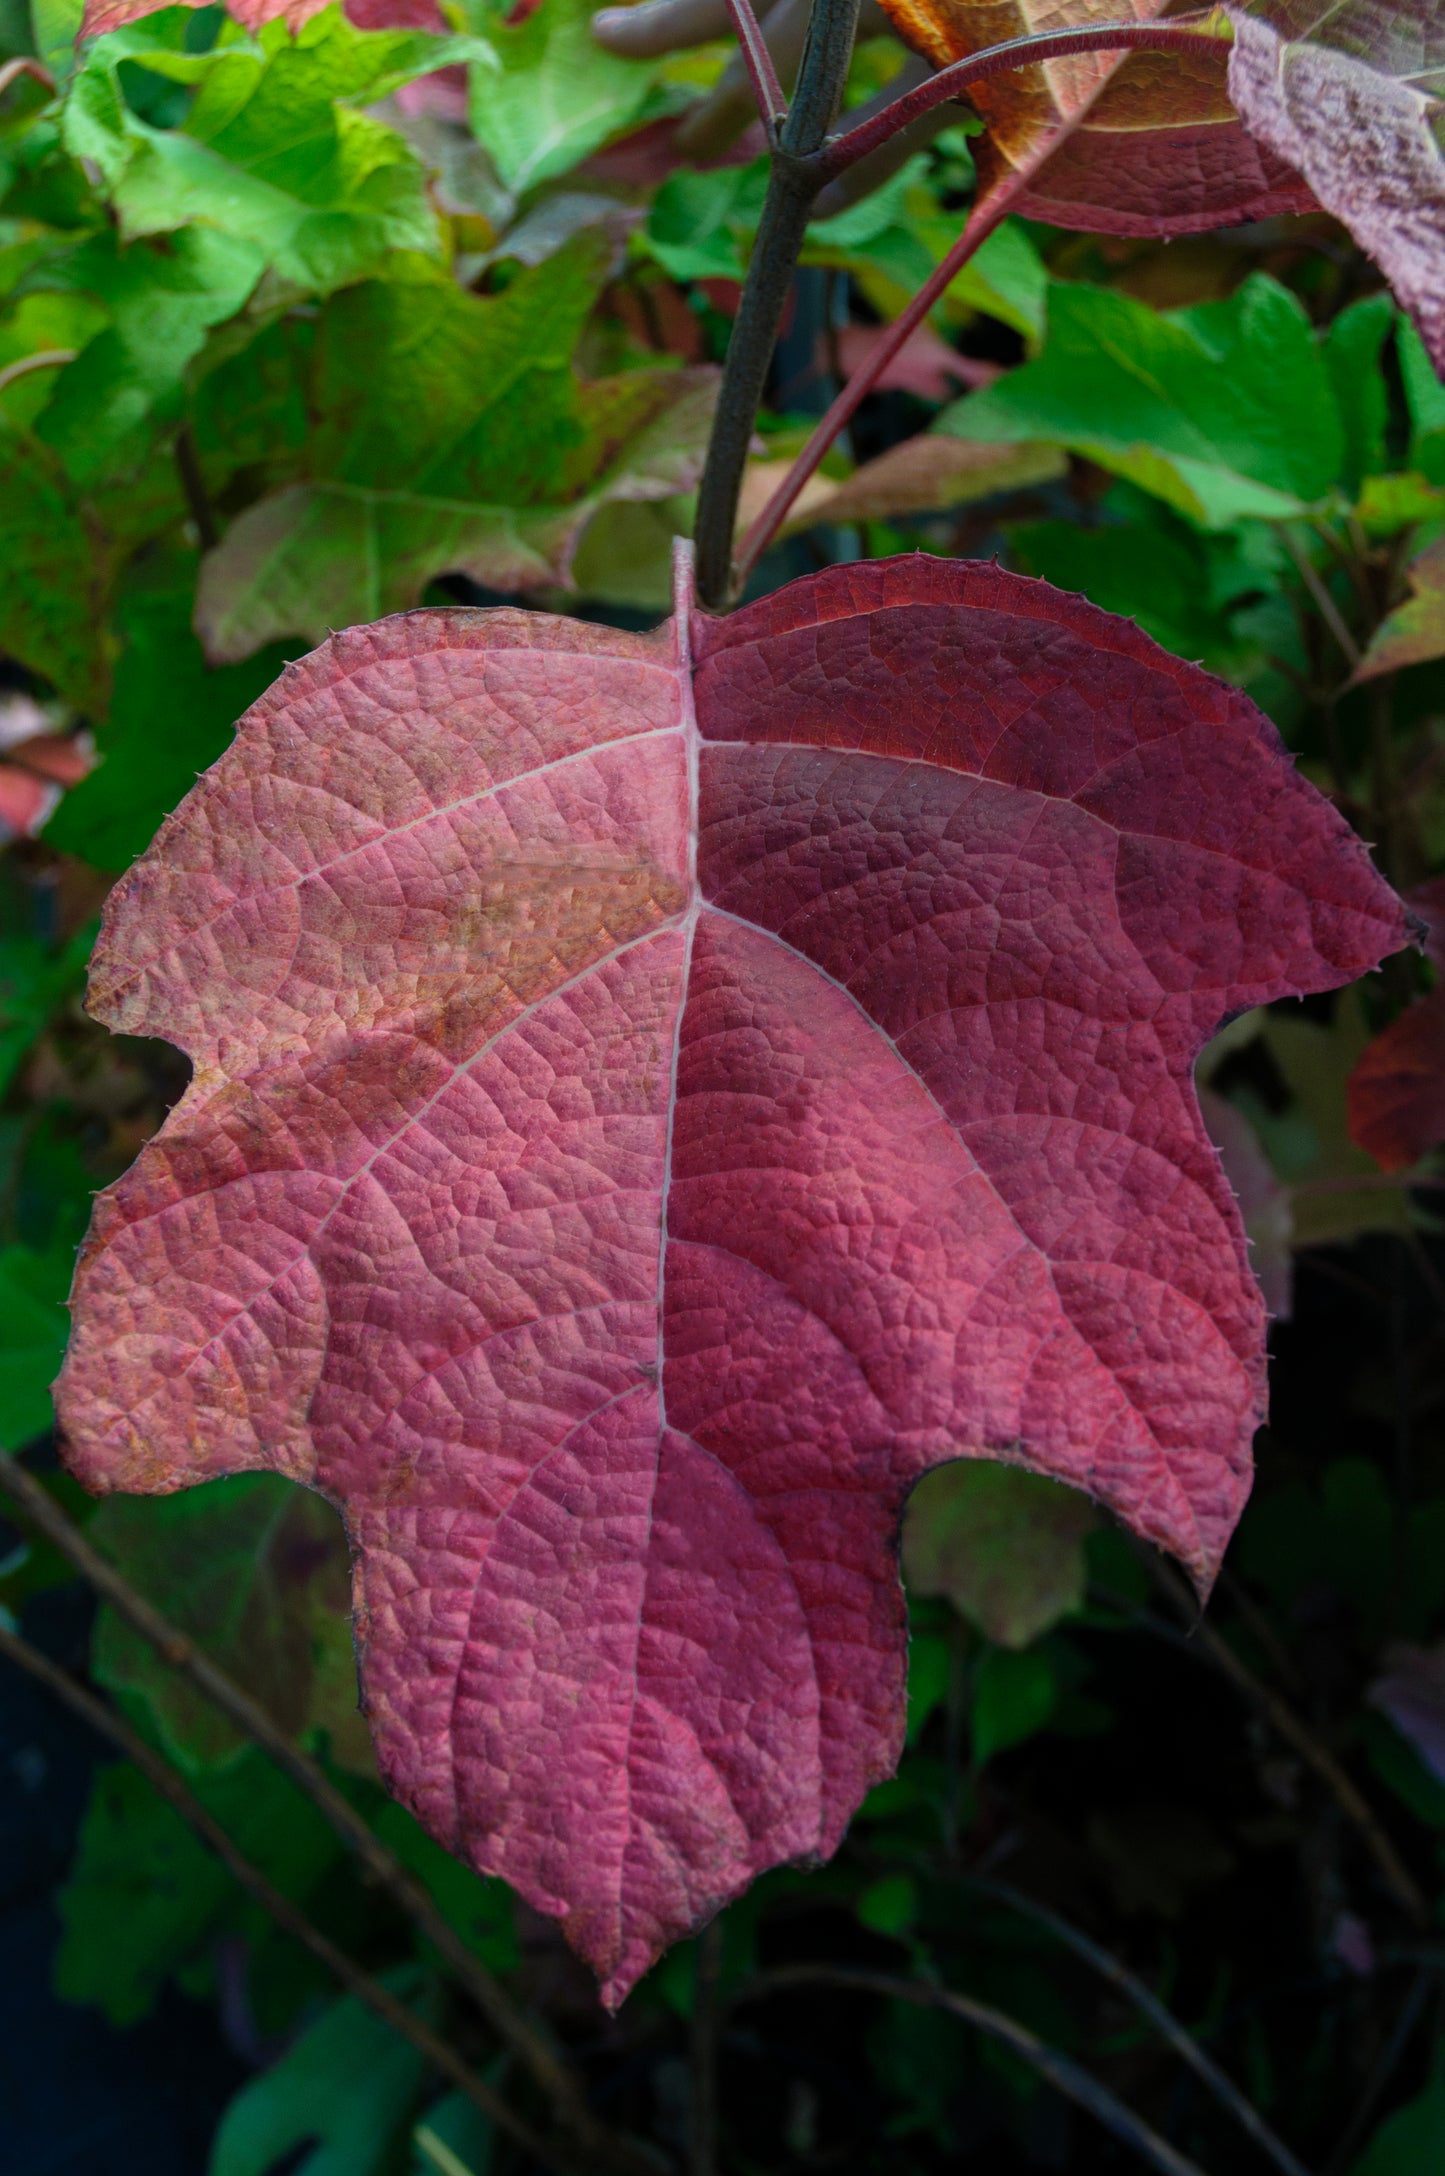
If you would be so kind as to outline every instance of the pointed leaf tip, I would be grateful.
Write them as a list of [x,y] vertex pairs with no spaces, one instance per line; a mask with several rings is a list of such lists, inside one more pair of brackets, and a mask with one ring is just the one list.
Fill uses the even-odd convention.
[[1238,1009],[1352,978],[1406,939],[1405,913],[1249,702],[1104,612],[989,566],[915,558],[828,570],[721,621],[690,613],[694,668],[672,642],[524,612],[418,612],[338,635],[273,686],[109,902],[90,1002],[111,1025],[180,1043],[197,1067],[188,1096],[95,1211],[59,1400],[73,1468],[89,1486],[163,1492],[224,1471],[276,1469],[343,1505],[356,1554],[357,1623],[369,1714],[390,1785],[444,1844],[557,1917],[618,2002],[659,1951],[777,1862],[826,1855],[901,1743],[906,1633],[894,1553],[902,1503],[920,1472],[965,1453],[995,1453],[1086,1490],[1208,1582],[1242,1503],[1264,1390],[1263,1315],[1237,1211],[1200,1120],[1190,1069],[1204,1038]]

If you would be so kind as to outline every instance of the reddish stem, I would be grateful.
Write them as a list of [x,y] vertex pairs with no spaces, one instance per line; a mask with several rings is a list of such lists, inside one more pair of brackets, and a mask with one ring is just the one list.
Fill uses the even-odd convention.
[[[769,501],[742,538],[734,563],[734,590],[740,590],[777,533],[804,486],[877,381],[943,292],[1029,187],[1039,170],[1085,119],[1102,84],[987,198],[975,207],[953,247],[840,392]],[[849,165],[906,122],[970,80],[1047,57],[1050,53],[1200,45],[1203,35],[1194,30],[1135,23],[1011,41],[953,65],[851,133],[828,144],[819,156],[831,159],[843,148]]]
[[767,125],[776,125],[786,118],[788,107],[772,58],[750,0],[725,0],[760,116]]
[[44,88],[54,92],[57,84],[53,75],[38,59],[22,55],[0,65],[0,95],[23,75],[29,75]]
[[1227,52],[1227,42],[1195,28],[1141,22],[1084,27],[1048,34],[1028,36],[1007,41],[949,65],[847,133],[832,139],[821,153],[819,165],[830,180],[879,147],[912,121],[985,78],[1058,57],[1130,49],[1188,50],[1204,47]]

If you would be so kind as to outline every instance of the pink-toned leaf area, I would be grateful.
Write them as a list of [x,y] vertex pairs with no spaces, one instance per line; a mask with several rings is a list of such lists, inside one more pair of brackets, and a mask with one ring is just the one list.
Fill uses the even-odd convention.
[[1079,1485],[1210,1582],[1244,1498],[1264,1391],[1263,1312],[1235,1205],[1198,1115],[1191,1065],[1205,1039],[1238,1008],[1350,980],[1408,939],[1405,912],[1246,699],[1085,602],[989,566],[920,557],[828,570],[719,622],[690,610],[652,637],[524,612],[416,612],[339,635],[281,677],[110,900],[90,1003],[116,1029],[169,1037],[196,1061],[191,1090],[127,1176],[101,1197],[75,1291],[75,1335],[59,1397],[72,1468],[91,1488],[157,1491],[256,1466],[292,1474],[343,1506],[356,1554],[357,1623],[367,1707],[389,1783],[446,1845],[560,1919],[616,2003],[662,1948],[776,1862],[826,1854],[901,1746],[906,1628],[894,1554],[904,1496],[925,1469],[960,1455],[991,1453]]

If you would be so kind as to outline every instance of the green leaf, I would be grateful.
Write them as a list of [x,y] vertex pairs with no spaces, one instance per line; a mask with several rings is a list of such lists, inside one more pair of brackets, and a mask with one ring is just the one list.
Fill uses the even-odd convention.
[[42,1253],[23,1246],[0,1249],[0,1447],[13,1452],[53,1426],[50,1386],[59,1370],[70,1328],[65,1306],[74,1262],[74,1245],[60,1245]]
[[125,247],[108,233],[80,247],[63,268],[67,280],[107,304],[112,321],[58,377],[52,397],[37,422],[37,435],[54,447],[72,477],[84,487],[108,475],[133,471],[147,454],[155,427],[179,416],[184,369],[203,347],[208,330],[242,309],[264,267],[264,254],[254,245],[199,224],[181,231],[161,247],[142,242]]
[[30,936],[0,937],[0,1097],[7,1092],[20,1066],[54,1014],[83,989],[88,960],[98,925],[92,922],[61,948]]
[[321,640],[327,630],[414,605],[433,576],[455,570],[500,590],[567,582],[573,547],[596,508],[609,501],[669,498],[696,481],[715,395],[713,373],[649,368],[587,385],[576,379],[570,360],[606,270],[607,244],[589,234],[516,278],[496,297],[478,297],[414,261],[404,279],[363,283],[330,300],[318,329],[306,399],[312,423],[303,459],[308,478],[262,500],[237,520],[202,569],[196,621],[210,657],[231,660],[286,632]]
[[[426,2070],[424,2057],[355,1998],[349,1995],[338,2000],[267,2070],[242,2089],[225,2109],[208,2163],[208,2176],[266,2176],[282,2158],[293,2176],[382,2176],[405,2141]],[[380,1975],[390,1989],[430,2017],[435,2003],[416,2003],[422,1984],[415,1970]],[[296,2150],[314,2141],[313,2149],[297,2160]]]
[[[243,1901],[229,1873],[134,1767],[123,1763],[98,1770],[70,1875],[56,1898],[63,1929],[53,1973],[56,1992],[66,2000],[99,2005],[117,2026],[135,2022],[149,2012],[163,1986],[227,1922],[258,1930],[269,1926],[258,1908]],[[316,1810],[258,1752],[250,1752],[232,1768],[196,1779],[194,1787],[203,1804],[243,1851],[289,1898],[303,1900],[337,1862],[341,1846]]]
[[1008,1648],[1022,1648],[1083,1602],[1086,1584],[1085,1538],[1096,1521],[1092,1504],[1076,1491],[1019,1469],[984,1460],[958,1460],[924,1476],[909,1498],[903,1529],[903,1565],[911,1589],[919,1594],[943,1596],[992,1640]]
[[1382,350],[1396,320],[1395,304],[1387,292],[1366,297],[1344,309],[1330,324],[1323,338],[1323,351],[1345,434],[1345,460],[1341,478],[1353,495],[1365,478],[1387,468],[1386,439],[1389,399],[1380,364]]
[[1034,1647],[1018,1651],[995,1647],[984,1656],[975,1679],[972,1713],[972,1739],[975,1762],[980,1766],[1000,1752],[1044,1730],[1053,1715],[1059,1690],[1047,1650]]
[[769,162],[764,157],[749,164],[699,171],[681,169],[665,179],[653,200],[645,227],[633,237],[634,254],[656,260],[673,279],[683,282],[718,277],[742,281],[766,192]]
[[1425,2176],[1445,2165],[1445,2074],[1437,2075],[1418,2097],[1388,2117],[1376,2132],[1364,2154],[1354,2166],[1353,2176]]
[[499,2],[486,16],[487,37],[497,57],[497,68],[475,68],[471,75],[470,116],[472,128],[508,189],[519,196],[543,181],[568,171],[601,145],[640,123],[650,102],[655,78],[654,64],[620,58],[605,51],[589,34],[593,0],[544,0],[517,26],[506,23],[509,4]]
[[[930,161],[920,154],[877,190],[843,212],[810,225],[802,261],[835,266],[851,272],[884,318],[896,316],[958,238],[958,215],[943,208],[929,185]],[[940,299],[939,311],[956,320],[980,311],[1010,325],[1032,342],[1043,335],[1049,281],[1044,264],[1022,224],[1006,220],[990,235]]]
[[[414,76],[460,60],[486,61],[490,49],[477,39],[444,39],[421,32],[360,32],[332,7],[289,37],[282,22],[269,23],[256,40],[233,36],[205,55],[167,50],[175,28],[164,15],[99,38],[87,47],[63,116],[64,143],[76,158],[90,158],[102,173],[125,237],[172,232],[198,222],[250,247],[283,279],[321,293],[363,276],[392,248],[440,253],[440,234],[420,163],[398,132],[354,107],[381,99]],[[124,61],[197,89],[184,128],[157,128],[142,120],[127,103],[120,71]]]
[[[31,356],[79,351],[107,324],[107,314],[101,303],[86,295],[44,291],[27,293],[7,314],[0,328],[0,370]],[[61,365],[30,371],[0,391],[0,407],[10,423],[28,429],[51,397]]]
[[1376,1160],[1350,1140],[1347,1129],[1346,1081],[1371,1038],[1358,984],[1338,995],[1329,1024],[1277,1009],[1265,1014],[1261,1031],[1265,1045],[1291,1094],[1294,1110],[1281,1115],[1251,1100],[1246,1112],[1280,1178],[1289,1184],[1295,1246],[1301,1247],[1354,1238],[1363,1230],[1410,1230],[1409,1198],[1404,1185],[1384,1185]]
[[1397,326],[1397,350],[1412,428],[1409,465],[1420,472],[1428,482],[1445,486],[1445,387],[1437,373],[1414,326],[1402,315]]
[[1206,527],[1222,527],[1245,516],[1277,517],[1298,512],[1329,494],[1345,462],[1344,433],[1323,356],[1299,301],[1267,276],[1255,273],[1227,300],[1164,315],[1122,292],[1060,283],[1050,290],[1048,338],[1041,354],[995,386],[963,399],[941,417],[938,428],[984,442],[1043,440],[1068,447],[1135,483]]
[[105,621],[116,562],[113,549],[86,514],[54,452],[0,417],[0,559],[6,574],[0,585],[0,650],[49,681],[82,711],[103,709],[110,663]]
[[493,1971],[513,1971],[518,1963],[512,1892],[501,1879],[480,1876],[432,1840],[398,1802],[388,1801],[378,1812],[373,1827],[423,1885],[453,1928]]
[[209,668],[191,626],[196,561],[177,553],[150,563],[123,591],[116,618],[125,643],[116,668],[109,717],[96,733],[100,764],[62,799],[44,831],[47,843],[105,870],[121,871],[148,845],[161,821],[229,744],[237,719],[279,673],[289,652],[272,645],[240,665]]
[[[367,1774],[373,1769],[369,1736],[359,1709],[351,1631],[349,1557],[336,1511],[312,1493],[272,1475],[237,1475],[170,1498],[107,1498],[91,1524],[92,1540],[134,1586],[147,1595],[294,1738],[323,1729],[335,1760]],[[220,1766],[243,1754],[247,1741],[112,1610],[104,1608],[97,1623],[92,1667],[102,1683],[143,1699],[166,1752],[189,1770]]]

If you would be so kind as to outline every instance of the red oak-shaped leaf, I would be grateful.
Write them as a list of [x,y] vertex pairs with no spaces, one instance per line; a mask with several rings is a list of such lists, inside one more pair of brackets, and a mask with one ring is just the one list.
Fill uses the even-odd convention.
[[1445,120],[1445,9],[1439,0],[1251,0],[1248,6],[1231,2],[1228,9],[1236,31],[1228,78],[1230,96],[1256,137],[1305,175],[1322,204],[1345,224],[1378,264],[1416,321],[1437,370],[1445,374]]
[[178,1042],[196,1061],[192,1088],[128,1175],[101,1198],[79,1273],[60,1405],[72,1468],[91,1488],[163,1491],[244,1467],[290,1473],[343,1506],[353,1544],[365,1696],[384,1773],[435,1836],[561,1920],[616,2002],[659,1950],[775,1862],[826,1853],[901,1744],[906,1627],[893,1556],[904,1495],[924,1469],[962,1454],[999,1455],[1081,1486],[1210,1580],[1244,1497],[1263,1390],[1262,1312],[1234,1203],[1199,1118],[1190,1066],[1225,1014],[1356,975],[1407,938],[1404,910],[1247,700],[1088,603],[988,566],[917,557],[827,571],[718,623],[690,610],[654,637],[518,612],[415,612],[337,636],[282,676],[109,901],[90,1002],[113,1026]]

